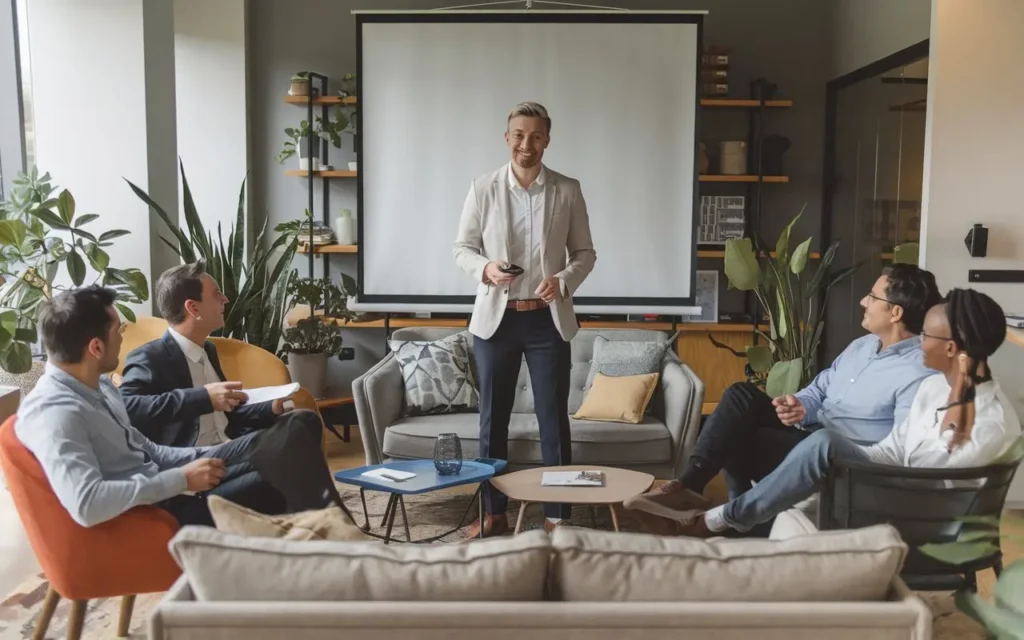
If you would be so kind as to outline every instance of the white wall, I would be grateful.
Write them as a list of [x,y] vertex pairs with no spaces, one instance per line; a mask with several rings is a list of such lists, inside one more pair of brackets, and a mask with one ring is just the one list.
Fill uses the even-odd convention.
[[[992,296],[1007,311],[1024,312],[1024,284],[968,284],[968,269],[1024,269],[1024,216],[1020,211],[1021,151],[1024,147],[1024,122],[1020,105],[1024,103],[1024,40],[1020,37],[1024,20],[1024,3],[1019,0],[935,0],[932,15],[923,201],[921,265],[933,272],[942,288],[971,286]],[[1005,391],[1014,398],[1019,415],[1024,419],[1024,370],[1020,365],[1024,349],[1006,342],[993,361],[993,368]],[[987,258],[970,258],[962,239],[975,222],[989,226],[989,249]],[[1019,473],[1012,495],[1017,502],[1024,502],[1024,477]]]
[[[117,228],[129,230],[132,235],[119,238],[109,250],[111,267],[140,269],[151,278],[148,210],[123,181],[128,179],[145,189],[147,184],[147,137],[142,0],[33,0],[29,5],[30,48],[38,166],[52,175],[56,184],[73,192],[80,213],[98,213],[101,217],[86,228],[102,230]],[[136,313],[149,314],[150,303],[135,306]]]
[[834,57],[835,67],[833,77],[838,77],[876,61],[928,38],[930,20],[931,0],[834,0]]
[[225,244],[236,217],[238,192],[246,173],[248,155],[247,138],[247,114],[245,0],[173,0],[175,74],[177,117],[177,147],[196,206],[204,225],[216,235],[216,224],[221,222]]

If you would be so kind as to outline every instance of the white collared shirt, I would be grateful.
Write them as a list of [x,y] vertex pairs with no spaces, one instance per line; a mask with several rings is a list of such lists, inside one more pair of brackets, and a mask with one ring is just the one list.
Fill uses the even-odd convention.
[[[183,352],[186,358],[191,376],[193,388],[204,388],[207,384],[222,382],[212,366],[203,347],[195,343],[170,328],[169,332]],[[219,444],[228,440],[226,433],[228,422],[225,412],[215,410],[213,413],[202,415],[200,419],[200,433],[195,446],[207,446]]]
[[524,273],[513,281],[509,289],[509,300],[522,300],[538,298],[536,291],[544,277],[542,270],[541,241],[544,230],[545,190],[546,171],[542,164],[540,173],[532,184],[524,190],[513,173],[510,162],[508,166],[510,227],[511,231],[509,261],[524,268]]
[[925,379],[918,388],[908,415],[885,439],[867,448],[867,452],[873,462],[898,466],[936,468],[985,466],[993,462],[1009,449],[1021,434],[1021,424],[1009,400],[994,380],[976,385],[974,405],[975,417],[969,440],[952,452],[947,451],[953,431],[943,427],[945,412],[940,409],[949,403],[950,388],[943,374],[936,374]]

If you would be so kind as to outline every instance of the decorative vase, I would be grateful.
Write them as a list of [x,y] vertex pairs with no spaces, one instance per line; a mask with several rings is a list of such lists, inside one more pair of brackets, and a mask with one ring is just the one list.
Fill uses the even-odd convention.
[[287,354],[288,361],[287,365],[292,381],[297,383],[312,394],[314,398],[322,398],[324,394],[328,358],[326,353],[303,354],[292,352]]
[[352,161],[348,162],[348,167],[350,171],[358,171],[358,161]]
[[456,475],[460,473],[462,466],[462,450],[460,440],[456,433],[443,433],[438,435],[435,443],[434,452],[434,464],[439,475]]
[[293,96],[308,96],[310,92],[310,78],[292,77],[290,83],[290,87],[288,91],[288,95]]
[[352,213],[350,209],[341,209],[339,212],[339,217],[334,221],[336,241],[338,245],[354,245],[356,241],[353,226]]
[[320,145],[316,142],[310,147],[308,138],[303,137],[299,139],[299,169],[303,171],[319,171],[321,168],[319,158],[319,149]]

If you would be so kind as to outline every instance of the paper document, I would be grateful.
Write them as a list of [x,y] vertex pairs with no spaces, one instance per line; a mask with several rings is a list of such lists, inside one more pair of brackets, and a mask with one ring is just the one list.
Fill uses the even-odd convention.
[[367,477],[380,480],[384,480],[394,482],[407,480],[415,477],[416,474],[399,470],[384,468],[377,468],[362,473],[361,475]]
[[601,471],[594,470],[590,471],[552,472],[544,472],[542,476],[542,486],[582,486],[599,487],[604,485],[604,477]]
[[285,398],[294,394],[301,386],[297,383],[289,383],[291,384],[245,389],[241,390],[249,396],[245,404],[255,404],[269,402],[281,398]]

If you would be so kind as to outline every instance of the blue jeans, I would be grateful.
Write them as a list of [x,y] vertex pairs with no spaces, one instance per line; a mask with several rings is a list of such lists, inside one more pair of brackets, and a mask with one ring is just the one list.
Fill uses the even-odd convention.
[[742,532],[748,531],[757,525],[770,520],[779,514],[814,494],[826,476],[832,459],[838,458],[857,461],[869,461],[865,449],[848,438],[826,429],[819,429],[805,438],[791,451],[777,468],[744,493],[732,499],[724,507],[723,518],[733,528]]

